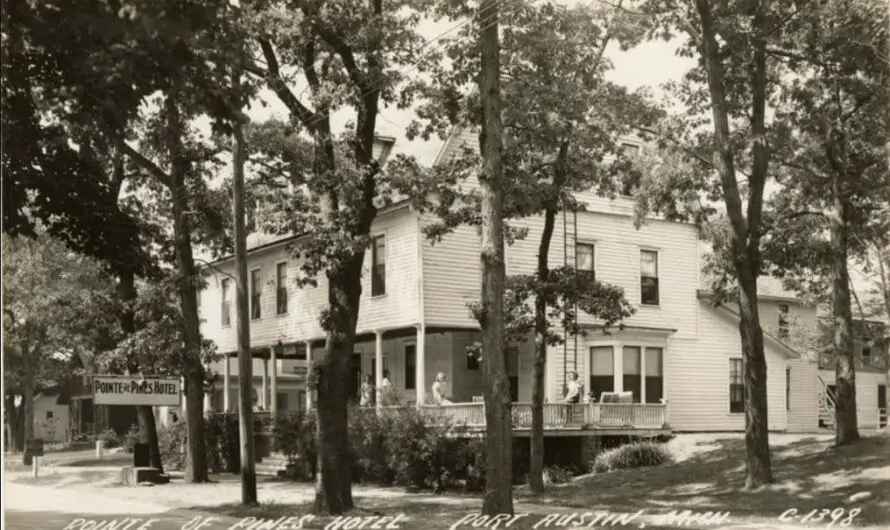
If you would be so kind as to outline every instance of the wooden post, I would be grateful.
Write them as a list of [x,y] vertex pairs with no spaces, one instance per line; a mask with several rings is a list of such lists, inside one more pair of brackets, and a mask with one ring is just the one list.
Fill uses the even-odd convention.
[[224,383],[223,394],[223,409],[225,413],[229,412],[231,407],[230,396],[230,358],[228,354],[227,354],[224,361],[224,372],[223,379]]
[[425,327],[421,325],[417,327],[415,352],[416,356],[415,361],[415,372],[416,402],[419,407],[425,404],[426,390],[425,352]]
[[375,340],[375,370],[376,408],[380,411],[382,399],[380,388],[381,389],[383,378],[383,331],[376,331]]
[[[312,341],[305,341],[306,353],[307,375],[307,381],[312,368],[312,359],[313,355],[312,348]],[[312,390],[307,386],[305,391],[306,401],[306,410],[307,412],[311,410],[313,405],[313,401]]]
[[[244,166],[246,158],[245,142],[241,123],[236,119],[233,125],[234,146],[233,161],[233,204],[236,282],[237,288],[236,304],[237,320],[237,344],[239,375],[239,422],[241,481],[242,504],[248,505],[257,504],[257,495],[252,393],[253,389],[252,371],[253,367],[250,344],[249,302],[247,288],[247,259],[244,199]],[[240,75],[236,74],[233,84],[240,85]]]
[[273,415],[277,413],[278,404],[277,403],[277,366],[276,349],[273,345],[270,349],[271,371],[270,400],[270,410]]
[[268,382],[269,376],[268,371],[268,359],[263,358],[262,390],[261,405],[265,413],[269,410],[268,403]]

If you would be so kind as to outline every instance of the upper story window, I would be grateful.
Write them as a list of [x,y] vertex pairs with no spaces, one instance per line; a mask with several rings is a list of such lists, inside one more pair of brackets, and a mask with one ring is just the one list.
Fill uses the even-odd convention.
[[287,313],[288,309],[287,269],[287,262],[277,264],[276,272],[276,302],[277,314],[281,315]]
[[659,289],[658,252],[651,250],[641,250],[640,258],[641,262],[641,267],[640,271],[641,275],[641,303],[645,305],[659,305],[659,297],[660,299]]
[[384,235],[374,236],[372,243],[372,261],[371,296],[377,296],[386,294],[386,244]]
[[730,403],[730,413],[741,413],[745,412],[745,393],[743,371],[743,360],[740,358],[730,358],[730,365],[729,389]]
[[872,362],[872,355],[871,346],[869,342],[864,342],[862,348],[862,358],[864,366],[871,366]]
[[577,270],[589,275],[591,280],[595,280],[595,248],[593,244],[576,244],[576,266]]
[[781,302],[778,306],[778,334],[780,338],[787,338],[789,335],[789,305]]
[[260,271],[261,270],[257,269],[250,272],[250,299],[251,319],[260,319],[262,315],[261,312],[261,297],[262,291]]
[[221,281],[221,322],[222,326],[227,326],[231,325],[231,303],[230,299],[231,285],[231,280],[227,278]]

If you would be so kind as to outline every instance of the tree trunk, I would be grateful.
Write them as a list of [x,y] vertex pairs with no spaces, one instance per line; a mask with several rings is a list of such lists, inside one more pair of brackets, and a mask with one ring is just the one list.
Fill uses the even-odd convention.
[[502,126],[501,121],[498,4],[497,0],[483,0],[480,9],[480,20],[489,21],[480,34],[481,56],[481,71],[479,77],[479,88],[482,99],[483,115],[480,145],[484,166],[480,180],[481,190],[482,246],[481,250],[482,274],[482,343],[486,383],[484,392],[486,423],[486,481],[482,512],[487,515],[514,514],[512,487],[512,423],[510,385],[506,370],[504,350],[504,288],[505,280],[503,214],[504,195],[502,157]]
[[314,376],[318,391],[317,408],[317,445],[318,449],[315,504],[314,509],[317,514],[337,515],[354,507],[351,486],[351,460],[348,429],[348,383],[351,379],[350,364],[354,342],[360,296],[362,291],[361,278],[364,251],[350,258],[341,270],[330,273],[328,290],[330,318],[328,325],[324,357],[313,364]]
[[179,276],[178,285],[181,309],[185,324],[184,338],[186,351],[185,368],[185,381],[187,436],[188,440],[186,460],[185,481],[195,483],[208,482],[203,406],[204,390],[204,369],[201,359],[202,345],[197,305],[196,281],[198,277],[193,256],[190,224],[188,218],[189,212],[188,195],[185,182],[189,163],[182,151],[183,126],[174,96],[169,96],[167,105],[169,123],[167,139],[171,162],[171,180],[169,188],[171,192],[175,248]]
[[[23,396],[22,400],[23,432],[23,448],[27,446],[28,442],[34,438],[34,400],[33,365],[31,357],[34,353],[33,349],[26,345],[22,347],[23,361]],[[23,451],[23,464],[27,465],[31,465],[32,461],[32,456]]]
[[239,432],[242,504],[249,505],[258,503],[256,476],[256,459],[254,442],[252,401],[253,383],[253,367],[251,354],[250,339],[247,260],[244,197],[244,179],[245,145],[241,123],[234,123],[235,150],[233,160],[233,207],[236,281],[237,345],[239,376]]
[[757,297],[756,277],[749,272],[743,275],[739,293],[740,321],[739,325],[744,361],[744,372],[746,427],[745,433],[746,447],[746,488],[753,488],[773,482],[769,447],[768,430],[767,370],[763,339],[763,332],[760,325]]
[[752,97],[751,126],[753,159],[746,220],[738,187],[734,145],[729,126],[729,105],[727,101],[723,66],[711,1],[707,0],[695,0],[701,24],[701,54],[706,73],[714,128],[715,153],[714,162],[719,174],[725,204],[731,227],[731,244],[734,272],[739,285],[740,333],[745,370],[746,440],[746,488],[755,488],[772,481],[768,434],[766,364],[763,346],[763,334],[759,320],[757,289],[757,278],[760,268],[760,236],[763,193],[769,162],[765,133],[766,61],[766,47],[767,25],[765,0],[754,0],[751,8],[754,39],[751,89]]
[[852,315],[849,271],[848,270],[847,211],[839,192],[836,188],[834,200],[836,216],[831,217],[832,293],[832,311],[834,328],[833,343],[836,359],[836,409],[835,413],[836,445],[842,445],[856,441],[859,437],[856,397],[854,345],[852,330]]
[[23,452],[24,450],[25,428],[24,417],[24,408],[22,402],[16,409],[15,420],[16,430],[15,447],[18,452]]
[[[548,302],[547,298],[540,293],[535,297],[535,323],[536,345],[532,376],[533,380],[532,395],[532,418],[530,446],[529,485],[533,492],[540,493],[544,492],[543,475],[544,451],[544,424],[543,413],[545,386],[545,370],[547,351],[547,340],[549,329],[547,316]],[[545,286],[549,279],[549,265],[548,261],[551,242],[555,223],[556,209],[548,207],[545,211],[545,224],[539,245],[537,267],[537,274],[539,286]]]
[[15,395],[6,395],[4,399],[4,407],[7,435],[7,442],[6,447],[10,448],[11,452],[17,452],[21,450],[18,443],[20,431],[18,419],[19,414],[15,402]]
[[[140,442],[149,445],[149,465],[163,472],[163,464],[159,448],[158,435],[152,406],[135,406],[136,411]],[[122,267],[118,272],[118,295],[126,307],[121,316],[121,329],[127,336],[136,332],[134,308],[137,296],[135,284],[135,275],[131,267]],[[128,359],[128,367],[131,373],[136,373],[140,368],[137,361]]]

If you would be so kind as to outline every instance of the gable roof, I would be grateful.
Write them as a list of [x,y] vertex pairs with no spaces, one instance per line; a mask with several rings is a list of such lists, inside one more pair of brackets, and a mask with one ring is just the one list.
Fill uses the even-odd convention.
[[[712,301],[714,296],[710,293],[702,291],[697,292],[700,303],[709,309],[719,313],[730,319],[735,323],[739,322],[741,318],[740,314],[732,308],[724,304],[715,305]],[[764,330],[762,331],[765,341],[773,346],[787,358],[791,359],[795,359],[803,357],[801,353],[779,338]]]

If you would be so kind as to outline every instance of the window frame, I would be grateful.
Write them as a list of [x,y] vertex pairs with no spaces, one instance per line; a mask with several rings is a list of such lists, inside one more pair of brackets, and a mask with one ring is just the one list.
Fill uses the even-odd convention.
[[[640,304],[643,306],[656,307],[660,306],[661,301],[660,292],[660,252],[658,249],[646,248],[640,248],[640,252],[639,256],[640,262],[639,272],[640,278],[639,282],[640,294]],[[655,276],[644,276],[643,269],[643,254],[652,254],[655,258]],[[654,303],[645,301],[644,288],[644,280],[654,280],[655,296]]]
[[[589,273],[591,281],[596,281],[596,273],[597,265],[596,261],[597,255],[596,243],[591,241],[577,241],[575,244],[575,269],[580,272]],[[591,256],[591,269],[583,269],[579,268],[578,252],[579,248],[589,248]]]
[[[387,263],[388,243],[385,231],[372,236],[371,243],[371,298],[383,297],[387,294],[386,287],[386,268]],[[383,245],[382,259],[382,263],[377,263],[380,256],[378,249],[378,241],[382,241]],[[379,273],[378,267],[382,267],[382,274]]]
[[780,339],[786,339],[789,337],[790,329],[790,304],[786,303],[777,303],[778,321],[778,325],[777,334]]
[[[729,371],[728,375],[729,383],[729,393],[728,397],[730,414],[743,414],[746,412],[745,408],[746,394],[745,396],[744,373],[745,367],[743,358],[737,357],[729,357]],[[733,391],[734,387],[740,387],[741,397],[740,401],[733,401]],[[738,368],[737,373],[739,382],[734,382],[734,374],[736,365]],[[740,403],[740,406],[734,407],[734,403]]]
[[[276,314],[279,316],[287,315],[289,311],[289,294],[287,286],[288,272],[288,261],[282,261],[277,263],[276,264]],[[284,284],[282,287],[282,278],[281,273],[282,265],[284,270]],[[283,303],[283,311],[282,308],[282,301]]]
[[[250,320],[262,320],[262,278],[261,274],[262,268],[253,268],[249,274],[249,280]],[[259,287],[258,293],[256,287]],[[255,279],[257,280],[255,285]]]
[[223,327],[230,327],[232,323],[231,314],[231,303],[230,296],[232,280],[228,278],[223,278],[220,285],[221,303],[220,311],[221,325]]
[[786,387],[785,391],[786,411],[791,411],[791,367],[786,366],[785,373],[785,381]]

